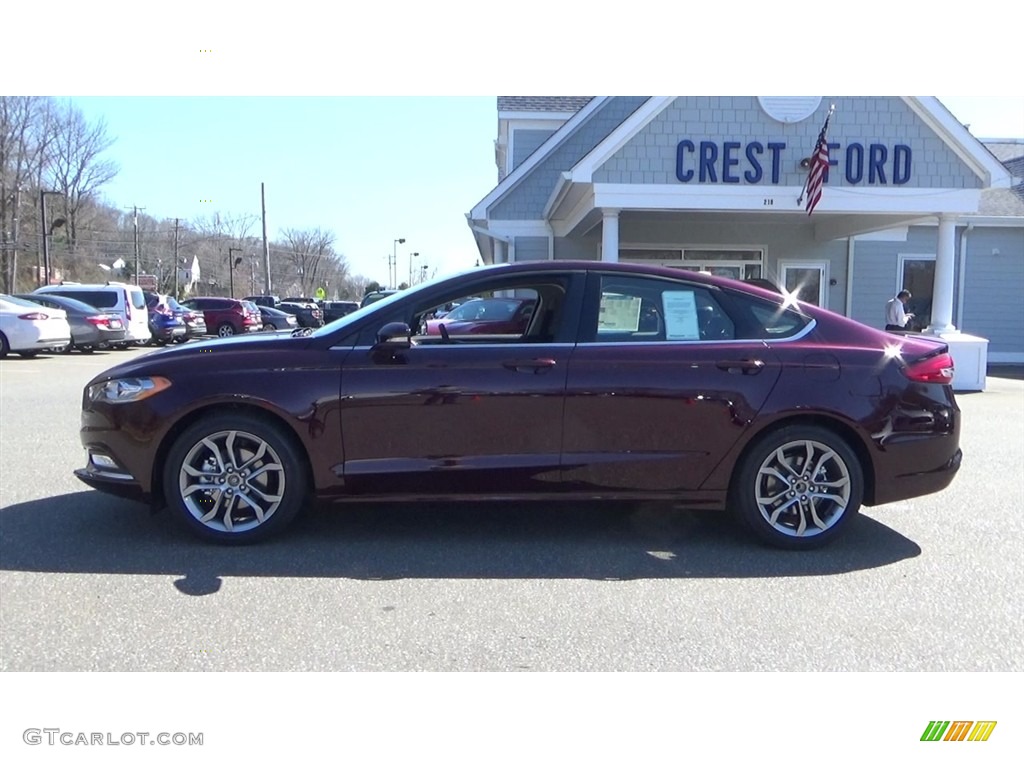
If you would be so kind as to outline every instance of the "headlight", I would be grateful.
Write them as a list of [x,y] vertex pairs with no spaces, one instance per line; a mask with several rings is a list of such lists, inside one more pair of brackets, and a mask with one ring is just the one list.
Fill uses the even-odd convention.
[[137,377],[116,379],[88,386],[88,400],[95,402],[118,403],[137,402],[153,395],[171,386],[171,382],[166,378],[158,376],[151,377]]

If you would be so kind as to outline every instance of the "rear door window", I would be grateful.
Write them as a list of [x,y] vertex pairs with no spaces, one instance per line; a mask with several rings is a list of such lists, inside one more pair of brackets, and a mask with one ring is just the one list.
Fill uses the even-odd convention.
[[604,343],[627,343],[731,340],[737,338],[733,321],[724,310],[712,291],[703,287],[674,281],[613,275],[602,275],[596,327],[585,341]]
[[114,307],[118,304],[116,292],[112,290],[68,290],[54,293],[76,299],[92,306],[99,308],[109,309]]

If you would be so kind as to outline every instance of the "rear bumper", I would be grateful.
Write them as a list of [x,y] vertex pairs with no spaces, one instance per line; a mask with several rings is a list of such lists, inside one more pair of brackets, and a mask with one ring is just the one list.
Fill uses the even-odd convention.
[[872,505],[889,503],[931,494],[942,490],[949,486],[960,468],[963,456],[961,448],[957,447],[947,459],[935,467],[918,471],[908,472],[877,478],[874,497],[871,502]]

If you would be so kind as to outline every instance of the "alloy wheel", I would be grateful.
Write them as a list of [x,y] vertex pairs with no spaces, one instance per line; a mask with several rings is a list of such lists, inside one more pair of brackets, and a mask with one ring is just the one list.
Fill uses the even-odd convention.
[[755,482],[756,504],[762,518],[776,531],[786,536],[797,537],[814,537],[828,530],[842,519],[850,505],[852,484],[850,468],[837,451],[825,443],[810,439],[790,441],[779,446],[764,459],[757,471]]
[[178,493],[188,513],[209,530],[227,534],[240,533],[260,527],[273,516],[280,506],[287,487],[285,467],[278,453],[270,443],[257,435],[244,430],[223,430],[208,435],[195,443],[185,456],[178,472]]

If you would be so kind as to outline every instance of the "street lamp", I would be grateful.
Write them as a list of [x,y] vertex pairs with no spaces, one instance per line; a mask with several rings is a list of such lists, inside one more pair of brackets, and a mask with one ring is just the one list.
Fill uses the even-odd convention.
[[389,265],[389,279],[391,282],[393,288],[397,288],[397,244],[403,244],[406,242],[405,238],[399,238],[394,240],[393,252],[391,262]]
[[234,269],[244,260],[241,256],[232,260],[232,256],[233,252],[242,252],[242,248],[228,247],[229,255],[229,275],[230,297],[234,299],[233,278]]
[[419,252],[414,252],[409,254],[409,276],[408,285],[411,287],[413,283],[413,257],[419,257]]
[[42,243],[43,259],[43,276],[45,283],[42,279],[38,280],[40,285],[50,285],[51,274],[49,248],[49,238],[56,227],[64,225],[67,221],[63,218],[56,218],[47,231],[46,216],[46,205],[45,200],[47,195],[56,195],[61,194],[56,191],[40,190],[40,197]]

